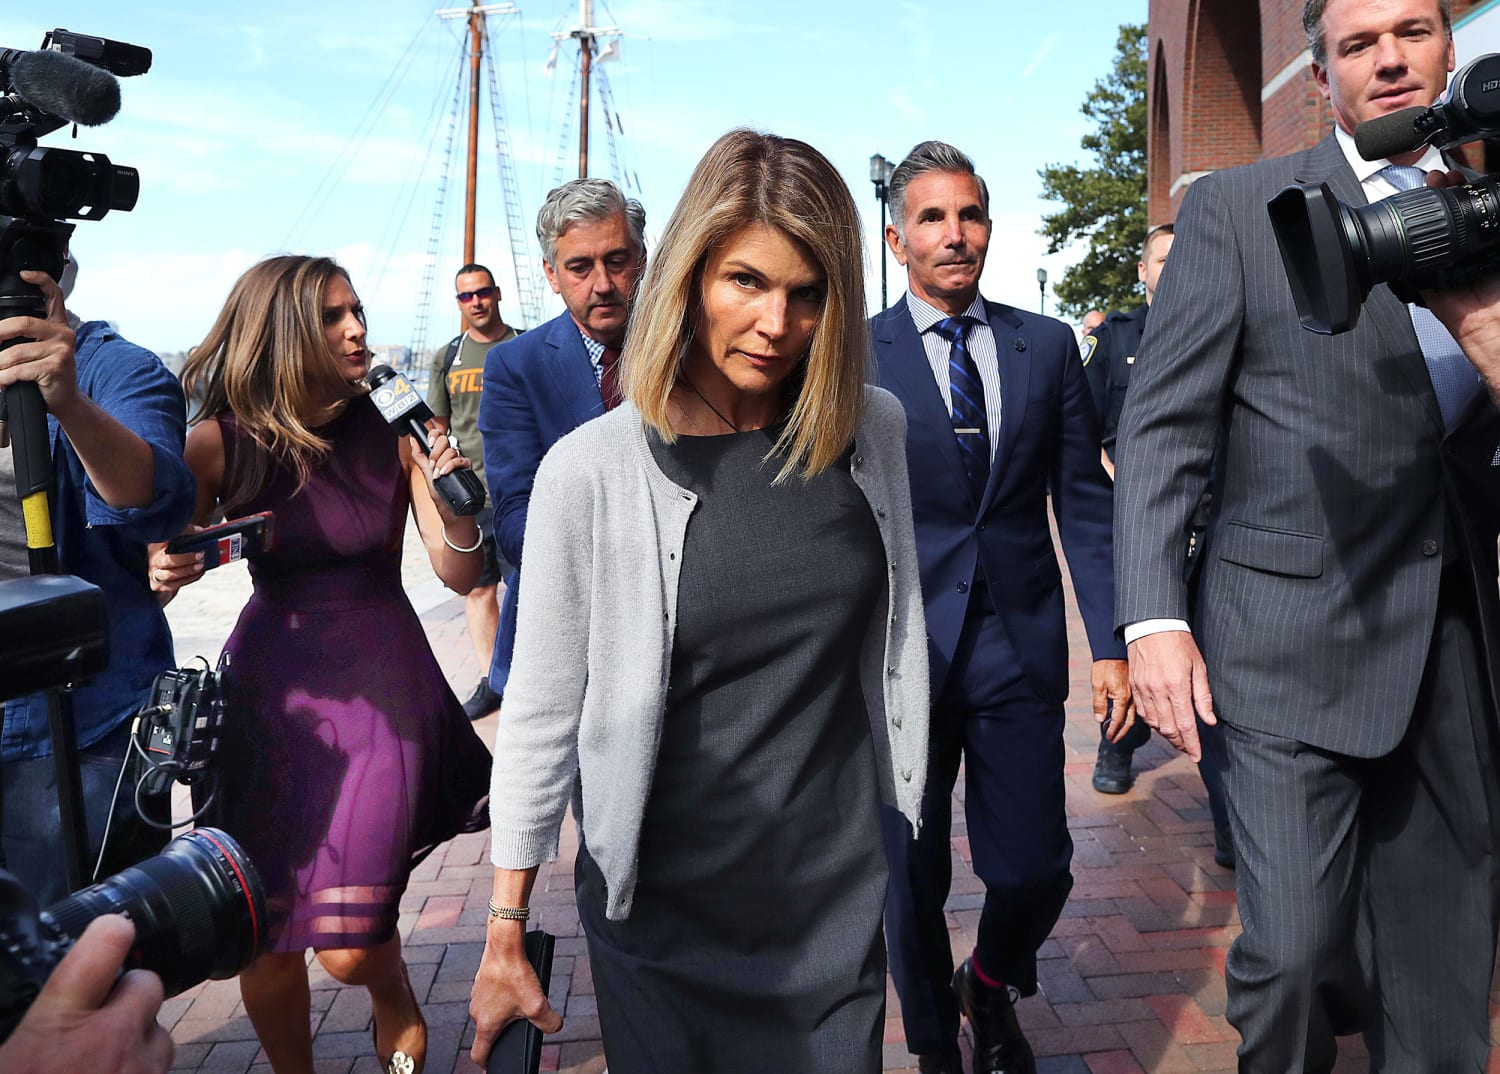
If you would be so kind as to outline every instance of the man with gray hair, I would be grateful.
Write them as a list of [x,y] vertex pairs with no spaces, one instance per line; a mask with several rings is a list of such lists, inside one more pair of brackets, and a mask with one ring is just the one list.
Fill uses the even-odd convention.
[[537,230],[546,278],[567,307],[564,313],[514,339],[496,345],[486,355],[478,421],[487,481],[494,510],[494,530],[500,553],[514,567],[507,583],[489,676],[490,689],[503,696],[513,651],[523,539],[530,495],[537,467],[548,449],[568,432],[619,403],[618,364],[637,283],[646,263],[644,208],[607,180],[586,178],[567,182],[550,192],[538,213]]
[[[890,874],[885,930],[908,1043],[922,1074],[961,1074],[957,1039],[961,1011],[974,1030],[974,1074],[1035,1074],[1035,1060],[1018,1024],[1014,1003],[1037,992],[1036,953],[1057,920],[1071,889],[1071,843],[1064,809],[1064,705],[1069,679],[1063,588],[1047,515],[1048,489],[1092,650],[1093,708],[1112,738],[1125,732],[1131,713],[1123,646],[1113,635],[1111,485],[1100,463],[1097,424],[1072,330],[1062,322],[984,299],[978,288],[991,233],[987,189],[966,154],[942,142],[923,142],[896,168],[889,185],[893,221],[884,238],[909,275],[908,295],[871,321],[880,385],[900,398],[908,417],[907,453],[927,631],[932,702],[926,796],[917,838],[892,810],[885,825]],[[966,772],[966,813],[972,862],[986,890],[974,952],[954,973],[944,907],[950,884],[951,793],[962,761]]]

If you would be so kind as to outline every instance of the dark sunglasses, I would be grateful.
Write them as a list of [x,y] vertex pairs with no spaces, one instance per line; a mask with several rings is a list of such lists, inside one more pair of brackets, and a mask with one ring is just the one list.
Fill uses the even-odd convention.
[[456,293],[456,297],[459,302],[468,302],[475,298],[487,298],[497,293],[499,287],[491,285],[471,291],[464,291]]

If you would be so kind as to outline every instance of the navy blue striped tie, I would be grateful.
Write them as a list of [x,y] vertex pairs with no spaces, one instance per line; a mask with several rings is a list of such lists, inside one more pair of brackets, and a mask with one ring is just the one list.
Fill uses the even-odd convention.
[[991,462],[987,415],[985,407],[983,385],[975,362],[966,345],[969,322],[961,317],[948,317],[937,323],[933,329],[950,342],[949,359],[951,417],[957,441],[977,506],[981,501],[989,477]]

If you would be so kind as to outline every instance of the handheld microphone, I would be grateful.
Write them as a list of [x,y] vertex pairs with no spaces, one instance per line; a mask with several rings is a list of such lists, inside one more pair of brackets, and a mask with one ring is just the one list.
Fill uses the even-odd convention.
[[1417,150],[1429,145],[1445,149],[1500,130],[1500,54],[1492,53],[1475,58],[1456,73],[1448,89],[1430,107],[1405,109],[1361,123],[1354,132],[1356,147],[1365,160],[1374,161]]
[[57,51],[46,50],[21,52],[13,56],[9,64],[11,82],[14,92],[34,107],[69,122],[85,126],[97,126],[108,122],[119,112],[121,100],[119,83],[111,73],[89,63]]
[[[380,414],[396,435],[411,435],[425,455],[430,453],[425,423],[435,416],[409,380],[388,365],[378,364],[369,369],[366,379],[371,389],[370,396]],[[486,495],[482,481],[470,468],[451,471],[434,480],[434,486],[456,516],[471,516],[477,514],[485,505]]]

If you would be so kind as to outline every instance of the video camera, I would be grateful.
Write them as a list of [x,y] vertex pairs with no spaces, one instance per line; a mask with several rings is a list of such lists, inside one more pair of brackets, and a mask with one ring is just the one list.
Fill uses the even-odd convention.
[[[135,75],[150,69],[151,53],[145,48],[57,29],[45,35],[40,51],[0,48],[0,319],[16,316],[46,317],[46,304],[41,289],[22,280],[21,272],[34,269],[61,280],[75,219],[99,220],[112,209],[132,209],[138,196],[139,179],[135,169],[112,165],[103,154],[39,147],[37,139],[69,124],[93,125],[107,122],[119,111],[118,75]],[[50,519],[53,474],[45,403],[37,385],[25,380],[0,393],[0,448],[11,445],[16,493],[22,504],[31,574],[57,574],[60,567]],[[76,752],[66,698],[54,693],[47,702],[70,883],[80,882],[85,836]]]
[[37,146],[38,139],[68,124],[95,126],[110,121],[119,110],[120,94],[114,75],[134,75],[148,71],[152,57],[148,49],[58,29],[46,34],[40,51],[0,49],[0,215],[40,220],[69,218],[99,220],[112,209],[127,211],[134,207],[139,191],[139,175],[134,168],[113,165],[103,154]]
[[232,838],[217,828],[199,828],[171,841],[162,853],[40,910],[34,898],[8,873],[0,869],[0,1042],[6,1038],[25,1013],[58,962],[93,919],[104,914],[123,914],[133,921],[137,934],[125,967],[150,969],[161,978],[166,996],[173,996],[209,978],[226,979],[236,975],[258,955],[266,935],[266,909],[260,879],[248,857]]
[[[0,1042],[11,1033],[57,963],[91,920],[104,913],[122,913],[134,921],[137,935],[127,965],[152,970],[161,977],[167,995],[174,995],[208,978],[233,977],[260,952],[266,933],[266,909],[261,882],[251,861],[231,837],[216,828],[199,828],[172,841],[162,853],[39,910],[34,898],[9,874],[0,869]],[[108,660],[107,617],[102,591],[81,579],[65,575],[41,575],[0,583],[0,700],[72,683],[104,669]]]
[[[1465,186],[1411,189],[1363,207],[1340,203],[1325,183],[1289,186],[1269,202],[1268,209],[1301,323],[1307,330],[1331,336],[1354,328],[1362,305],[1375,285],[1385,282],[1402,302],[1420,302],[1420,291],[1452,289],[1500,270],[1500,176],[1486,175]],[[1471,61],[1454,76],[1450,89],[1429,108],[1410,108],[1362,123],[1355,131],[1355,143],[1364,160],[1378,160],[1432,146],[1442,149],[1500,133],[1500,54],[1488,54]]]

